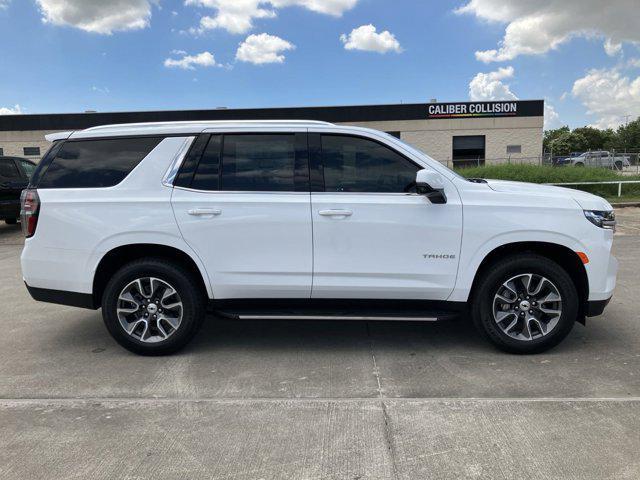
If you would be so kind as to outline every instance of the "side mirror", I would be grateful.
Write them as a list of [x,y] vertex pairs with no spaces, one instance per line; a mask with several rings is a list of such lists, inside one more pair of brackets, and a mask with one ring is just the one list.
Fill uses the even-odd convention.
[[417,172],[416,177],[416,189],[417,193],[425,196],[434,204],[444,204],[448,202],[444,191],[444,181],[442,176],[437,172],[427,169],[422,169]]

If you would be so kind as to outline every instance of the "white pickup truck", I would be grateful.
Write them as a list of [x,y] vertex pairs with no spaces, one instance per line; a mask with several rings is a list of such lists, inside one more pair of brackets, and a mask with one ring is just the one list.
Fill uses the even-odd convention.
[[559,162],[560,164],[581,167],[587,166],[594,167],[614,168],[617,170],[621,170],[625,167],[630,167],[629,156],[615,155],[608,151],[590,151],[574,157],[568,157]]

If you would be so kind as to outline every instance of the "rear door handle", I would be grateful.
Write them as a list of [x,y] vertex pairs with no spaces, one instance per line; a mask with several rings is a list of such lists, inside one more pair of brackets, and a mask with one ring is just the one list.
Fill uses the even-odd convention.
[[186,212],[190,215],[195,216],[216,216],[221,215],[222,211],[222,210],[218,209],[206,208],[193,208],[195,209],[191,209]]
[[322,216],[340,216],[347,217],[352,215],[354,213],[350,210],[332,209],[328,209],[330,210],[321,210],[317,213]]

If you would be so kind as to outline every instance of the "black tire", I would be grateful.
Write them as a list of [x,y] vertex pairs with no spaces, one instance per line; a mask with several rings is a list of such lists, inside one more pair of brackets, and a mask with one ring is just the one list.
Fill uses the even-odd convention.
[[5,219],[5,223],[8,225],[16,225],[17,223],[17,219],[15,218],[11,218],[9,219]]
[[[476,327],[493,345],[506,352],[518,354],[532,354],[544,352],[560,343],[569,333],[573,327],[579,311],[579,297],[575,286],[570,276],[563,268],[553,261],[541,255],[527,253],[519,255],[514,255],[501,259],[484,271],[473,293],[471,304],[471,316]],[[562,299],[562,311],[558,322],[553,329],[543,336],[529,340],[521,340],[513,338],[502,330],[494,319],[493,308],[494,297],[504,282],[518,275],[529,273],[542,276],[550,280],[556,287]]]
[[615,169],[621,171],[623,170],[623,163],[619,161],[616,161],[615,164]]
[[[105,324],[109,332],[118,343],[129,351],[142,355],[165,355],[173,353],[184,347],[198,331],[205,317],[206,305],[206,293],[191,273],[179,265],[173,264],[164,259],[152,258],[144,258],[125,265],[115,273],[109,281],[104,291],[102,299],[102,313]],[[179,325],[168,338],[156,343],[150,343],[144,342],[128,334],[120,323],[117,312],[119,295],[125,287],[139,278],[154,277],[166,282],[173,287],[178,294],[182,303],[182,319]]]
[[581,162],[578,162],[573,165],[576,167],[584,167],[585,165],[585,164]]

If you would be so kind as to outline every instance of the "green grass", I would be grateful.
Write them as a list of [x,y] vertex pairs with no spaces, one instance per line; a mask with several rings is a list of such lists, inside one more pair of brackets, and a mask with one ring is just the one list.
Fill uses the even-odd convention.
[[[481,178],[507,180],[535,183],[555,183],[588,182],[625,180],[640,180],[640,175],[622,176],[612,170],[602,168],[558,167],[530,165],[505,164],[507,165],[492,165],[481,167],[472,167],[455,169],[458,173],[468,178]],[[604,197],[611,201],[619,201],[617,195],[618,185],[584,185],[571,187]],[[640,184],[622,185],[623,197],[634,198],[640,197]]]

